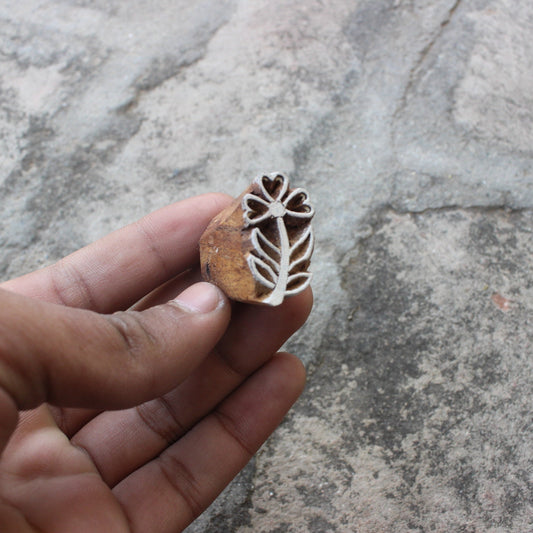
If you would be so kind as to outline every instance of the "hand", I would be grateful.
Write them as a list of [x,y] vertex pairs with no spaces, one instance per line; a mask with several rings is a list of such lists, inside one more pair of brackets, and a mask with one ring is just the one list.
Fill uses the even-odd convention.
[[225,296],[211,284],[198,283],[197,242],[208,221],[230,201],[223,195],[205,195],[164,208],[44,269],[0,285],[0,531],[5,532],[77,533],[84,532],[175,532],[184,528],[201,513],[247,462],[281,420],[304,386],[304,370],[299,360],[288,354],[273,354],[305,320],[312,304],[310,290],[287,300],[278,309],[229,303]]

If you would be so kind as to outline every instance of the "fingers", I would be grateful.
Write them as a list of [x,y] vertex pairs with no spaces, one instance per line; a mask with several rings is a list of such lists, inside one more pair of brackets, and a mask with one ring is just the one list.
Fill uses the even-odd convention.
[[213,412],[176,443],[155,459],[132,474],[114,488],[114,493],[122,505],[134,532],[151,531],[161,533],[180,531],[205,509],[231,480],[244,466],[278,424],[301,392],[305,381],[305,373],[302,365],[297,358],[288,354],[279,354],[251,377]]
[[244,381],[246,377],[263,365],[306,320],[312,305],[312,294],[310,290],[287,300],[277,308],[242,305],[235,306],[231,323],[218,345],[184,382],[162,398],[150,401],[138,407],[126,410],[103,413],[88,423],[72,438],[72,442],[87,451],[104,479],[112,487],[130,473],[156,456],[208,413]]
[[5,283],[1,286],[13,292],[50,302],[107,313],[127,308],[154,289],[198,262],[198,241],[209,221],[229,203],[230,197],[220,194],[207,194],[176,203],[161,209],[133,223],[74,253],[51,266]]
[[108,315],[41,302],[0,290],[0,387],[20,410],[32,408],[44,402],[81,407],[116,408],[134,405],[166,392],[186,377],[210,351],[223,334],[229,321],[230,311],[227,299],[218,289],[208,283],[200,283],[189,288],[173,302],[140,312],[131,311]]
[[[255,370],[283,345],[290,336],[305,323],[312,307],[313,299],[312,292],[309,288],[301,294],[288,298],[280,307],[255,306],[233,303],[232,320],[222,339],[217,352],[224,355],[229,365],[235,367],[237,374],[247,375]],[[191,269],[152,292],[133,307],[137,310],[142,310],[155,305],[159,305],[167,301],[190,285],[201,280],[199,269]],[[51,407],[59,428],[71,437],[99,413],[91,410]],[[198,368],[195,372],[203,377],[203,372]],[[199,383],[205,383],[207,379],[201,378]],[[233,348],[241,343],[242,349]],[[221,380],[217,375],[216,384]],[[113,413],[117,417],[123,414]],[[116,427],[113,421],[110,426]],[[207,395],[201,397],[206,399]]]

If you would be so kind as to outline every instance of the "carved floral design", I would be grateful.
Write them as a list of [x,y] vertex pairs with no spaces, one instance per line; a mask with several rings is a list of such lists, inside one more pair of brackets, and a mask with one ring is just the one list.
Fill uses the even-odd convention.
[[286,296],[297,294],[305,289],[311,281],[311,273],[307,271],[314,246],[314,237],[310,222],[315,210],[309,202],[308,194],[304,189],[298,188],[290,191],[288,178],[281,174],[275,173],[257,177],[254,183],[256,192],[245,194],[242,200],[242,204],[245,227],[253,227],[251,234],[252,251],[246,260],[255,280],[272,292],[262,302],[272,305],[279,305]]

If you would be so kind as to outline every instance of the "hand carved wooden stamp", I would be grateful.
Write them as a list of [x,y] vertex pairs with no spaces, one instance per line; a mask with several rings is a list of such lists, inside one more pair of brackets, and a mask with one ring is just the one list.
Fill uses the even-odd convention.
[[307,191],[301,188],[289,189],[289,179],[281,173],[258,176],[248,189],[241,194],[232,204],[213,219],[200,239],[200,256],[203,278],[218,286],[231,298],[238,301],[265,304],[275,306],[281,304],[285,296],[291,296],[304,290],[311,282],[311,274],[308,270],[315,240],[310,223],[315,211],[309,202]]

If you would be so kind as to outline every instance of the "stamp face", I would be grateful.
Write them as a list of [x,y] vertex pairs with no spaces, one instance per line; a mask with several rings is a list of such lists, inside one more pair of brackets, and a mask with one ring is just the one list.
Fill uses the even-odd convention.
[[258,186],[258,192],[245,194],[242,201],[245,226],[252,226],[251,239],[254,248],[246,260],[254,278],[272,292],[262,302],[272,305],[279,305],[286,296],[297,294],[302,291],[309,285],[312,275],[307,270],[314,247],[314,237],[310,221],[314,214],[314,210],[309,201],[307,192],[300,188],[290,191],[288,178],[281,174],[257,177],[255,182]]

